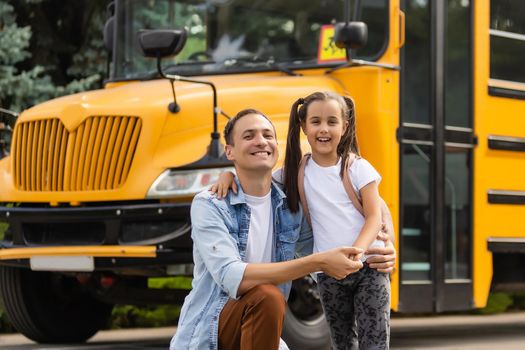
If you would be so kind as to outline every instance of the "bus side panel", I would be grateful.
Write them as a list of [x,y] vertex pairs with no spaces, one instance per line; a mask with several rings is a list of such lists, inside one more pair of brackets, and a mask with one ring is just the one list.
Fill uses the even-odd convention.
[[525,238],[525,204],[499,204],[489,203],[489,190],[518,191],[525,191],[525,152],[519,152],[490,149],[489,144],[489,135],[525,138],[525,100],[492,96],[489,93],[490,63],[490,2],[476,2],[474,6],[475,15],[474,34],[474,129],[479,141],[474,153],[474,227],[473,258],[474,300],[476,308],[485,306],[490,289],[493,275],[493,257],[488,248],[488,238]]

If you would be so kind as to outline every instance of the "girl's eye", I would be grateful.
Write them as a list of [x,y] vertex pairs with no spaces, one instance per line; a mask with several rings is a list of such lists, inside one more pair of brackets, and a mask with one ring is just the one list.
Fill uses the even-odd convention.
[[274,138],[272,134],[268,134],[264,136],[266,137],[265,138],[269,139],[273,139]]

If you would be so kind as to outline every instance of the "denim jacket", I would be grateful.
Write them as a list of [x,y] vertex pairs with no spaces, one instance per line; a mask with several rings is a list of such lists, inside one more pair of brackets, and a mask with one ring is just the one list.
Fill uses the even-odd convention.
[[[238,184],[239,191],[236,195],[230,190],[225,199],[218,199],[207,190],[200,193],[193,200],[191,210],[194,268],[192,290],[185,299],[182,309],[176,334],[171,341],[170,350],[185,350],[189,349],[216,350],[218,346],[218,326],[220,313],[229,299],[238,299],[237,292],[246,268],[245,256],[250,219],[250,210],[240,185]],[[303,218],[302,212],[291,213],[288,208],[285,193],[273,182],[271,190],[271,200],[274,218],[274,232],[272,262],[278,262],[290,260],[297,256],[311,254],[313,245],[312,230]],[[292,282],[278,285],[285,297],[288,298]]]

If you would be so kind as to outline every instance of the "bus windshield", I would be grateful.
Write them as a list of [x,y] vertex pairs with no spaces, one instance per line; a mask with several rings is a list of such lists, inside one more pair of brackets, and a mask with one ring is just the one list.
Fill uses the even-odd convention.
[[[331,65],[338,62],[319,60],[321,30],[324,26],[343,21],[344,0],[305,1],[301,0],[123,0],[117,1],[116,12],[117,16],[116,41],[112,71],[112,79],[144,79],[156,75],[156,60],[142,56],[138,47],[137,32],[142,29],[187,28],[188,38],[183,50],[178,56],[164,59],[163,66],[169,74],[195,75],[272,70],[279,66],[292,69]],[[388,0],[351,0],[350,7],[350,19],[363,21],[368,24],[369,36],[366,46],[352,53],[352,57],[370,60],[378,59],[386,47],[388,31]]]

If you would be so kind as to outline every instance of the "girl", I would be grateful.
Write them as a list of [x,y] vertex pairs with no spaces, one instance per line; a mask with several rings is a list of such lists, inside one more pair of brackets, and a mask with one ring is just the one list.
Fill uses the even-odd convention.
[[[355,105],[350,98],[340,96],[331,92],[317,92],[295,102],[291,111],[284,169],[284,186],[290,210],[298,211],[300,186],[297,182],[303,179],[298,176],[301,160],[300,135],[301,129],[305,133],[312,152],[311,159],[304,166],[304,192],[314,235],[314,251],[323,251],[339,246],[348,245],[361,248],[365,251],[370,247],[384,246],[382,242],[375,239],[381,227],[381,201],[378,191],[378,184],[381,178],[375,169],[364,159],[360,157],[356,133]],[[323,274],[318,274],[318,284],[322,302],[330,329],[334,349],[350,349],[353,341],[353,321],[357,320],[357,336],[360,349],[389,349],[389,337],[390,285],[388,275],[369,267],[362,257],[356,256],[355,259],[363,259],[364,268],[340,281]],[[353,203],[341,180],[348,175],[362,202],[363,216],[358,209],[359,203]]]
[[[302,196],[304,211],[312,226],[314,237],[314,252],[319,252],[342,246],[352,246],[361,248],[365,251],[370,248],[384,246],[383,241],[375,240],[381,228],[381,199],[378,192],[378,187],[381,177],[369,162],[360,157],[356,134],[355,106],[351,99],[331,92],[316,92],[303,99],[298,99],[293,105],[291,110],[284,168],[284,174],[276,172],[277,177],[283,180],[288,206],[292,212],[298,211]],[[322,303],[330,329],[333,349],[352,349],[357,339],[360,349],[389,349],[390,284],[388,275],[369,267],[364,256],[353,256],[352,259],[361,259],[365,265],[361,270],[341,280],[337,280],[322,273],[318,274],[318,285]],[[305,133],[312,152],[303,158],[300,146],[300,130]],[[344,176],[349,176],[349,182],[360,198],[351,195],[352,189],[345,189]],[[224,189],[224,184],[218,188],[220,193]]]

